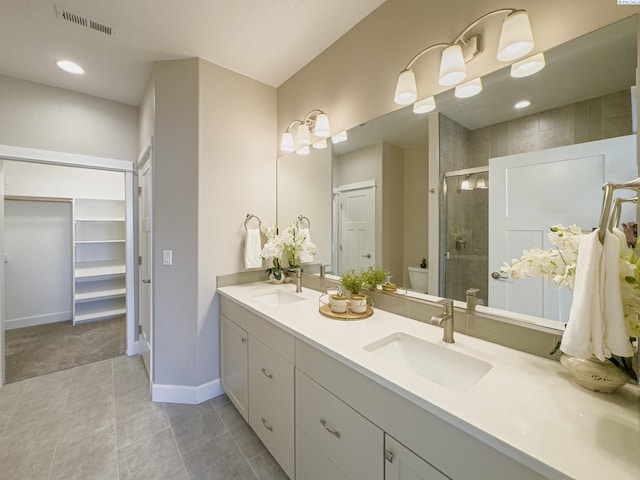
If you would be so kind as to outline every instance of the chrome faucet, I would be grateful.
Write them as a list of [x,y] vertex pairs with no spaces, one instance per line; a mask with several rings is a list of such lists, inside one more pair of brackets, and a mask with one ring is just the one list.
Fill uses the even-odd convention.
[[298,293],[302,292],[302,270],[300,267],[296,267],[298,268],[289,269],[289,272],[295,272],[296,274],[296,293]]
[[470,288],[466,290],[466,303],[468,311],[475,311],[477,305],[482,304],[482,300],[477,298],[477,294],[479,290],[478,288]]
[[454,341],[453,335],[454,327],[453,300],[445,299],[438,302],[443,305],[443,314],[432,316],[428,323],[434,325],[443,327],[443,342],[452,344]]

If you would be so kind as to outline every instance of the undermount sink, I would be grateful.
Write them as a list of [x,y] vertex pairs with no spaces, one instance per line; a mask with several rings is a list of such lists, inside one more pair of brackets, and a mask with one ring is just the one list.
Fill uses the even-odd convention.
[[466,392],[473,386],[492,368],[491,364],[435,343],[429,342],[401,332],[396,332],[364,347],[365,350],[396,365],[400,368],[407,369],[450,390],[457,392]]
[[305,298],[284,292],[278,291],[268,293],[259,295],[253,298],[267,306],[276,307],[295,302],[303,300]]

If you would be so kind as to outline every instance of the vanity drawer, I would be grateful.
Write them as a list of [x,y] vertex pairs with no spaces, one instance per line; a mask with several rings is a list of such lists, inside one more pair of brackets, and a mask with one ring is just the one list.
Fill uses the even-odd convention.
[[293,408],[285,408],[264,392],[256,383],[251,381],[249,387],[249,424],[288,476],[294,479],[294,415]]
[[294,369],[293,365],[289,363],[254,337],[250,336],[249,341],[249,379],[256,385],[257,385],[268,395],[283,408],[289,411],[293,411],[294,381]]
[[384,439],[382,431],[357,412],[300,371],[296,369],[296,426],[305,433],[314,444],[351,480],[382,480],[384,467],[383,462]]
[[307,480],[349,480],[318,448],[314,443],[310,441],[306,434],[296,427],[296,479]]
[[259,339],[266,345],[288,361],[293,364],[295,359],[294,338],[292,335],[254,313],[232,301],[222,296],[219,304],[221,313],[252,335]]

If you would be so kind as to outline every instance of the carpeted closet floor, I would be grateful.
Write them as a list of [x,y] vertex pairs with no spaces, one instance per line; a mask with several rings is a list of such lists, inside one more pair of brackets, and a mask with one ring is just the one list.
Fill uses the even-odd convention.
[[5,331],[5,382],[9,383],[116,357],[124,354],[126,350],[126,317],[122,316],[73,326],[71,321],[62,322]]

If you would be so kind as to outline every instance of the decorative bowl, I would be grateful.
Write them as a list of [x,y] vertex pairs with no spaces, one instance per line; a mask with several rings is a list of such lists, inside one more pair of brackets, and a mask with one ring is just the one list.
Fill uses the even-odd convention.
[[612,393],[629,381],[629,376],[625,373],[618,369],[615,365],[608,361],[601,361],[594,357],[587,359],[580,359],[569,355],[563,354],[560,359],[561,364],[569,373],[575,383],[591,391],[605,393]]

